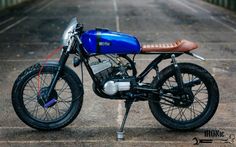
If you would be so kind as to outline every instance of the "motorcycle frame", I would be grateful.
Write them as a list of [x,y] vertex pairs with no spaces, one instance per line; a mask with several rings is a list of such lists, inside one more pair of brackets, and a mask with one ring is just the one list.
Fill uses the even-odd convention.
[[[82,43],[79,37],[79,35],[75,35],[71,37],[71,42],[68,47],[64,47],[62,50],[61,56],[59,60],[59,64],[58,69],[54,76],[53,80],[51,82],[49,87],[48,96],[50,95],[56,84],[59,76],[63,69],[69,56],[69,54],[75,54],[79,55],[80,60],[85,66],[90,76],[95,84],[98,85],[99,81],[95,75],[94,74],[89,64],[89,59],[91,56],[100,55],[98,54],[92,55],[88,55],[85,51],[83,47]],[[173,55],[176,57],[181,55],[184,53],[180,52],[166,53],[142,53],[142,52],[139,54],[156,54],[160,55],[158,56],[148,64],[146,68],[137,76],[136,77],[137,71],[135,66],[134,67],[134,74],[137,83],[141,83],[144,79],[149,73],[153,69],[157,71],[158,69],[158,64],[164,60],[166,59],[170,59],[172,56]],[[132,60],[126,55],[120,55],[122,58],[122,56],[128,59],[131,64],[136,65],[135,64],[133,60]],[[177,72],[176,75],[177,76],[181,76],[181,74]],[[154,91],[151,89],[146,89],[146,91]],[[181,84],[177,82],[179,86]]]

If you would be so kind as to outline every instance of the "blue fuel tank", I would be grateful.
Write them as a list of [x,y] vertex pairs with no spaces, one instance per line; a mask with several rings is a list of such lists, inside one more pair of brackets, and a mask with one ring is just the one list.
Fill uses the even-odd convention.
[[126,34],[118,32],[111,31],[106,29],[93,29],[95,30],[91,30],[84,32],[81,36],[81,40],[83,44],[83,46],[88,54],[136,54],[140,53],[140,49],[141,49],[140,45],[136,37]]

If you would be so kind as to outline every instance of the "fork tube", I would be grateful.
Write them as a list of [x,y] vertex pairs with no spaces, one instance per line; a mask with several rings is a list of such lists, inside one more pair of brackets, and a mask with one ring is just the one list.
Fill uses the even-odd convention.
[[54,76],[53,79],[50,84],[47,96],[48,99],[50,95],[53,89],[54,89],[57,82],[59,78],[59,74],[60,75],[62,70],[64,69],[65,65],[66,62],[69,56],[69,53],[67,51],[63,50],[62,54],[59,61],[59,65],[57,71]]
[[175,71],[175,76],[174,74],[177,84],[178,84],[178,88],[181,89],[183,89],[184,88],[183,83],[183,79],[181,73],[181,72],[175,59],[175,55],[173,53],[171,56],[173,64]]

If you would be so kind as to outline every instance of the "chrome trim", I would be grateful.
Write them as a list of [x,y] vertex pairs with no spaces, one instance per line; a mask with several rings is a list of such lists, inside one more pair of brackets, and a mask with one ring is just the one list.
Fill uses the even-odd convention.
[[197,58],[203,61],[207,61],[206,60],[205,58],[198,55],[194,53],[191,53],[193,57]]

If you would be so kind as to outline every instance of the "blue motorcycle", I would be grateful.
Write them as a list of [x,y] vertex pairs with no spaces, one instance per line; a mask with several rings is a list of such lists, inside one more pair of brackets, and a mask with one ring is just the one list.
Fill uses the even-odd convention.
[[[169,128],[177,130],[192,130],[200,127],[208,122],[212,117],[216,111],[219,101],[219,90],[216,82],[209,72],[200,66],[190,63],[178,63],[176,58],[185,54],[204,60],[204,58],[190,52],[198,47],[196,43],[186,40],[181,40],[171,43],[141,45],[135,36],[100,28],[84,31],[82,24],[78,23],[77,19],[73,18],[63,34],[63,45],[60,58],[58,62],[46,62],[38,63],[26,69],[19,75],[14,84],[12,91],[12,103],[15,111],[18,116],[24,123],[33,128],[40,130],[54,130],[62,128],[70,124],[77,116],[81,109],[84,95],[83,84],[77,74],[65,64],[72,53],[74,55],[73,62],[74,67],[81,66],[81,72],[83,73],[83,65],[84,65],[93,81],[92,87],[95,94],[103,98],[115,100],[124,100],[126,111],[121,127],[117,133],[119,138],[123,137],[123,131],[126,119],[133,102],[148,101],[150,109],[155,118],[163,125]],[[149,63],[145,69],[139,74],[137,74],[135,59],[136,54],[157,55],[155,59]],[[159,63],[170,58],[171,64],[160,71],[158,67]],[[150,83],[145,82],[145,78],[151,71],[155,71],[155,75]]]

